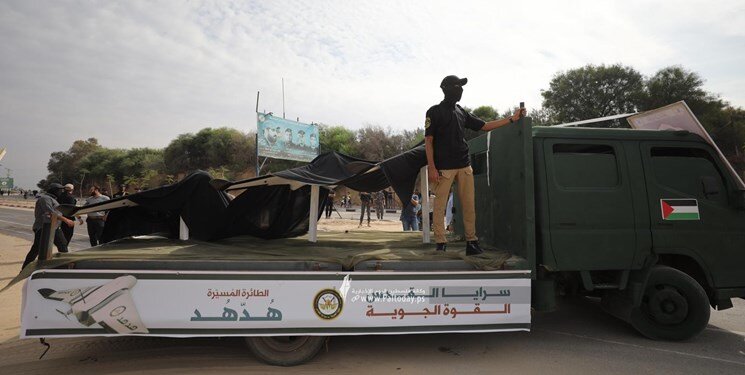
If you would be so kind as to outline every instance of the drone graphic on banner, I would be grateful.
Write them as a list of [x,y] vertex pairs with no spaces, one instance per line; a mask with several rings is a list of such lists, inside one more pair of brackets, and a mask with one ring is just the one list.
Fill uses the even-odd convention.
[[258,143],[257,141],[258,156],[299,161],[310,161],[317,157],[319,153],[319,140],[318,127],[313,124],[306,124],[277,117],[269,113],[257,113]]

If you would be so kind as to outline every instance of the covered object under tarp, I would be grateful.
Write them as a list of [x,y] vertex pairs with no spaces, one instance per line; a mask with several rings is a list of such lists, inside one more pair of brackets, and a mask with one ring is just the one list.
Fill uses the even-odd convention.
[[333,152],[322,154],[306,165],[250,179],[232,182],[212,179],[208,173],[200,171],[193,173],[177,183],[83,207],[64,207],[63,211],[70,215],[105,210],[109,211],[102,241],[107,242],[135,235],[161,234],[171,238],[179,238],[180,219],[188,227],[189,237],[202,241],[210,241],[243,235],[247,235],[267,239],[295,237],[307,233],[309,228],[313,186],[318,186],[318,213],[325,203],[329,187],[345,186],[357,191],[374,192],[391,186],[403,202],[408,202],[413,192],[418,172],[426,163],[425,148],[421,145],[406,152],[381,162],[368,161]]

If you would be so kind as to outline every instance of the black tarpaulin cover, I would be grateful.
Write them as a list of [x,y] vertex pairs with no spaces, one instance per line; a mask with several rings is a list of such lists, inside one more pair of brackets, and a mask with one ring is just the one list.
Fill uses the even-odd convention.
[[[162,233],[171,238],[178,238],[180,217],[189,228],[190,237],[199,240],[208,241],[241,235],[249,235],[267,239],[292,237],[305,234],[309,227],[310,195],[311,185],[319,185],[319,217],[328,194],[327,186],[345,186],[358,191],[374,192],[392,186],[402,202],[408,202],[413,192],[419,169],[427,163],[422,145],[382,162],[368,161],[333,152],[320,155],[307,165],[251,179],[221,184],[218,190],[209,183],[213,179],[205,172],[196,172],[177,183],[153,189],[82,208],[68,209],[72,212],[104,205],[108,208],[128,200],[137,206],[110,209],[103,235],[104,242],[135,235]],[[244,190],[233,200],[227,192]]]

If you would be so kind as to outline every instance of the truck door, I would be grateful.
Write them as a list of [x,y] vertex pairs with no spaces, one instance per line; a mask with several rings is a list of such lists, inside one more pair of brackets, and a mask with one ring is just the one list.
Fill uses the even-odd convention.
[[734,186],[728,175],[723,173],[725,169],[710,146],[692,142],[665,143],[661,142],[642,142],[642,150],[648,189],[653,247],[655,251],[689,256],[710,272],[715,288],[745,286],[745,274],[742,270],[745,263],[745,211],[739,210],[728,202]]
[[549,201],[549,221],[551,245],[559,270],[615,270],[631,268],[634,256],[636,240],[634,212],[624,150],[620,142],[601,140],[581,140],[547,139],[544,143],[544,156],[546,160],[546,176]]

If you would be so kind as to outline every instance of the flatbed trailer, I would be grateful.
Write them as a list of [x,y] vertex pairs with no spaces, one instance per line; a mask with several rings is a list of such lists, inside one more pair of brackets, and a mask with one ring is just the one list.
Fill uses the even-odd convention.
[[25,338],[136,335],[176,337],[205,337],[242,336],[258,358],[275,365],[295,365],[309,360],[320,350],[328,336],[344,335],[522,331],[530,331],[531,272],[527,268],[527,260],[504,251],[492,250],[480,257],[464,256],[463,251],[435,252],[429,244],[423,244],[419,233],[350,231],[319,233],[316,244],[302,237],[267,241],[249,237],[238,237],[216,242],[173,240],[152,236],[127,239],[67,254],[59,254],[46,262],[45,269],[33,272],[25,285],[21,336]]

